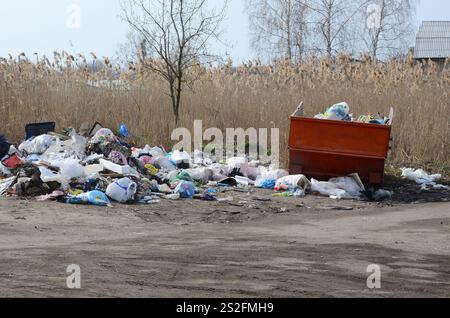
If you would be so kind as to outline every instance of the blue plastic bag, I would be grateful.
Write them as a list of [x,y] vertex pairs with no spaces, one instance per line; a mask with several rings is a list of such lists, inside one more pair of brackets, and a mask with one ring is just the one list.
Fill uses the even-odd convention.
[[75,197],[70,197],[67,199],[67,203],[72,204],[89,204],[97,206],[110,206],[111,204],[108,198],[105,193],[101,192],[102,191],[94,190],[96,191],[92,191],[84,193],[83,193]]
[[175,193],[179,193],[181,198],[190,199],[192,199],[194,196],[196,192],[196,190],[195,186],[192,182],[186,181],[181,181],[177,186],[175,189]]
[[274,189],[276,185],[276,180],[274,179],[265,179],[267,180],[263,180],[258,186],[258,188],[269,189]]
[[119,128],[119,133],[121,137],[128,138],[129,136],[129,132],[125,124],[121,124]]

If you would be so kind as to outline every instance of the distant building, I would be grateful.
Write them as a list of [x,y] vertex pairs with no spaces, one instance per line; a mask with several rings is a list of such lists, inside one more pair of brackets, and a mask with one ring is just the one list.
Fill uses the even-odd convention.
[[424,21],[419,30],[416,39],[416,43],[414,51],[415,60],[431,60],[437,63],[442,67],[444,64],[446,59],[450,57],[450,21]]

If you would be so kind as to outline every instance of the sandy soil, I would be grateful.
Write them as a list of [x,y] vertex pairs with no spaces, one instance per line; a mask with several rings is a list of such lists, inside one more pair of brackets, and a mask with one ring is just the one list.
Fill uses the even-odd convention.
[[[221,197],[233,196],[234,202],[166,201],[149,206],[123,205],[107,208],[68,205],[50,202],[40,203],[30,200],[0,198],[0,297],[299,297],[450,297],[450,206],[448,193],[417,197],[407,197],[401,202],[379,204],[366,202],[336,201],[326,198],[310,196],[303,199],[271,197],[268,191],[236,192],[221,193]],[[81,290],[69,290],[66,285],[66,267],[71,264],[78,264],[81,268],[82,286]],[[367,288],[366,281],[369,275],[366,271],[369,264],[379,264],[382,270],[382,288],[374,291]],[[431,197],[435,203],[423,203]]]

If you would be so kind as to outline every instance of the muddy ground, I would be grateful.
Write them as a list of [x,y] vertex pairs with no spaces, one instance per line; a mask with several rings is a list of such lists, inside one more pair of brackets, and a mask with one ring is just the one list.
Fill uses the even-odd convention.
[[[333,200],[315,196],[303,198],[273,198],[270,191],[227,191],[219,197],[233,197],[233,202],[165,201],[152,205],[117,205],[113,208],[102,208],[8,198],[0,198],[0,297],[409,297],[450,297],[450,206],[448,192],[420,193],[414,185],[401,186],[390,184],[398,190],[393,202],[377,203]],[[66,267],[72,263],[81,266],[81,290],[71,290],[66,287]],[[368,277],[367,268],[371,263],[381,266],[381,290],[368,290],[366,283]]]

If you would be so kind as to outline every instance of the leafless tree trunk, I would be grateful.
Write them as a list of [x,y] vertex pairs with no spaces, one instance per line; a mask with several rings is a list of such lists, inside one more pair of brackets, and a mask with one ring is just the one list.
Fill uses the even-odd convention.
[[300,62],[304,54],[307,29],[305,21],[306,9],[305,0],[247,0],[247,9],[249,16],[251,35],[251,44],[253,48],[259,52],[264,52],[269,58],[282,56],[292,61]]
[[363,41],[373,60],[375,61],[379,55],[385,55],[394,54],[401,50],[406,51],[409,43],[413,35],[413,24],[417,1],[415,0],[378,0],[368,5],[363,20],[365,24],[367,32],[363,33]]
[[206,0],[124,0],[122,4],[122,17],[141,40],[139,44],[141,50],[146,52],[144,63],[145,68],[157,74],[168,83],[168,93],[172,102],[172,108],[176,123],[178,125],[183,87],[187,84],[190,78],[189,73],[192,67],[205,63],[211,63],[218,60],[217,56],[210,53],[208,46],[209,40],[218,39],[220,34],[219,29],[221,23],[225,17],[226,2],[220,10],[213,10]]

